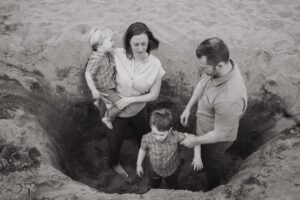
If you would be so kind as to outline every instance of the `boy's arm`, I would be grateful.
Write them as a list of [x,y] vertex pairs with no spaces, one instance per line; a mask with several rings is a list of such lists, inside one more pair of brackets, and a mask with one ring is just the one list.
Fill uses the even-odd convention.
[[137,166],[141,166],[146,155],[146,151],[141,148],[139,150],[137,161]]
[[136,172],[138,176],[144,175],[143,174],[144,172],[143,171],[142,164],[146,154],[146,151],[141,148],[140,147],[138,155],[137,162]]
[[184,126],[186,126],[188,122],[188,119],[190,115],[190,111],[191,109],[196,103],[197,102],[200,95],[202,91],[202,83],[203,82],[199,81],[194,90],[192,96],[189,101],[180,117],[181,124]]
[[203,165],[201,157],[201,147],[200,145],[196,145],[194,148],[194,156],[193,160],[192,165],[195,171],[201,170],[203,167]]

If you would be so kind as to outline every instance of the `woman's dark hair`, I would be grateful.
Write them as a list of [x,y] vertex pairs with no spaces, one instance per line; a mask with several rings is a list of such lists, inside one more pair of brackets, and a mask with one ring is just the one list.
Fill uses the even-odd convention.
[[201,56],[206,56],[207,60],[207,64],[214,66],[218,65],[220,62],[224,62],[227,63],[229,59],[229,51],[227,46],[223,40],[219,38],[215,37],[211,37],[213,38],[209,38],[204,41],[199,45],[198,46],[196,50],[196,56],[199,58],[203,57]]
[[123,39],[123,45],[126,52],[127,57],[130,59],[134,58],[133,57],[133,53],[130,45],[130,41],[133,36],[142,34],[146,34],[148,38],[149,42],[148,41],[147,53],[150,53],[151,49],[152,50],[158,49],[159,45],[159,40],[153,36],[152,32],[150,30],[147,26],[147,25],[141,22],[136,22],[132,24],[128,27],[128,28],[124,34]]

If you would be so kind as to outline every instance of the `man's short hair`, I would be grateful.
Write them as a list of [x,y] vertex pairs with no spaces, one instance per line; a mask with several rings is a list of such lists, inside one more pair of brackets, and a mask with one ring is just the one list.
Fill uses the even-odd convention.
[[216,66],[221,62],[225,62],[226,64],[229,60],[229,51],[227,46],[223,40],[219,38],[215,37],[213,37],[205,40],[200,44],[198,46],[196,50],[196,54],[197,58],[201,58],[202,56],[206,56],[208,65]]
[[173,116],[171,110],[167,108],[160,108],[162,109],[157,109],[153,111],[152,112],[150,116],[150,126],[154,126],[160,131],[166,131],[170,129],[172,125],[173,120]]

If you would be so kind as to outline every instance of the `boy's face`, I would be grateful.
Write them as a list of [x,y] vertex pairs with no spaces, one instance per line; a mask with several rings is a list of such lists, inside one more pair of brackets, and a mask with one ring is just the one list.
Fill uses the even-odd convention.
[[157,130],[157,127],[153,125],[151,125],[152,134],[157,140],[161,141],[165,140],[169,133],[169,130],[165,131],[161,131]]
[[113,50],[114,48],[114,41],[112,36],[108,37],[103,40],[102,48],[105,52],[109,52]]

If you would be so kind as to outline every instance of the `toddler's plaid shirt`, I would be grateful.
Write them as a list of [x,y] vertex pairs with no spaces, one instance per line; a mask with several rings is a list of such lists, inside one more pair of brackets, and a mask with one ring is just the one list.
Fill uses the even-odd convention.
[[116,83],[115,78],[116,72],[116,68],[113,56],[109,53],[101,54],[103,53],[95,52],[93,51],[90,57],[88,62],[87,69],[90,73],[94,81],[95,81],[96,87],[98,90],[103,91],[116,88]]

